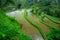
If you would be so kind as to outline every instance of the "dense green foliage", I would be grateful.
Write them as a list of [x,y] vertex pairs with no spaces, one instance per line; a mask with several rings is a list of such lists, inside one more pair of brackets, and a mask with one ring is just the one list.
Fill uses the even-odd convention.
[[21,0],[0,0],[0,9],[6,12],[8,10],[9,11],[13,11],[21,8],[22,2]]
[[59,30],[56,30],[52,31],[52,32],[47,34],[48,40],[60,40],[60,31]]
[[0,0],[0,9],[6,11],[6,10],[8,7],[8,6],[12,5],[11,6],[15,5],[15,4],[14,0]]
[[[36,12],[36,10],[39,10],[40,11],[36,13],[38,14],[39,14],[41,9],[43,11],[47,14],[55,17],[60,17],[60,12],[59,14],[60,10],[60,6],[59,8],[60,4],[59,6],[60,3],[58,1],[60,0],[48,0],[50,1],[46,0],[41,0],[37,3],[35,3],[37,4],[33,6],[36,8],[31,10],[34,10]],[[38,9],[37,8],[38,6]]]
[[22,32],[21,28],[21,24],[19,24],[16,20],[5,15],[5,12],[4,12],[0,10],[0,40],[33,40],[23,32]]

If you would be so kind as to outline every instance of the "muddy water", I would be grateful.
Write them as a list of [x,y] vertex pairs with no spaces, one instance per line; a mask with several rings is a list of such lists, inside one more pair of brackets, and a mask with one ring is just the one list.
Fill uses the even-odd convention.
[[22,23],[22,31],[29,35],[34,39],[32,40],[44,40],[38,30],[30,24],[28,22],[24,17],[24,10],[19,11],[18,9],[17,11],[11,12],[6,14],[9,16],[14,17],[18,20],[17,21]]

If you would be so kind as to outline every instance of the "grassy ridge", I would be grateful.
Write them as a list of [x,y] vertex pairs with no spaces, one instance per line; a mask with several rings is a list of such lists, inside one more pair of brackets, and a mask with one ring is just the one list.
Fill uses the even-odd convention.
[[55,27],[45,22],[44,21],[42,17],[40,15],[39,18],[40,22],[46,25],[48,25],[46,26],[52,30],[53,29],[57,29]]
[[26,10],[24,16],[26,20],[36,28],[38,29],[38,30],[41,34],[44,39],[45,40],[47,40],[46,36],[44,32],[40,26],[31,20],[28,16]]
[[60,24],[60,19],[55,17],[50,16],[46,14],[45,15],[46,17],[52,21],[56,23]]
[[0,40],[32,40],[32,38],[24,33],[25,32],[22,32],[21,28],[21,24],[19,24],[16,20],[5,15],[5,12],[4,12],[0,10]]
[[[42,13],[39,17],[40,22],[46,25],[47,25],[47,27],[52,31],[46,35],[48,39],[49,40],[60,40],[60,30],[55,28],[55,27],[49,24],[43,20],[45,16],[42,16]],[[44,14],[43,13],[43,15],[44,15]],[[57,37],[56,38],[56,36],[57,36]]]

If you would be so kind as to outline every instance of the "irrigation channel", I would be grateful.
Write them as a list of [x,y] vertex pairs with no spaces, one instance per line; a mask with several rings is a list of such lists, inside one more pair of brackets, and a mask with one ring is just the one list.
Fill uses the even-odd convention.
[[[8,16],[16,18],[16,20],[20,23],[22,23],[22,31],[25,32],[25,33],[33,38],[33,40],[45,40],[43,38],[37,29],[28,22],[24,17],[24,10],[26,9],[21,9],[23,10],[18,10],[11,12],[9,12],[5,15],[9,15]],[[30,12],[30,9],[28,9],[27,12],[29,17],[36,23],[41,26],[42,26],[43,29],[45,33],[49,32],[50,31],[47,27],[47,26],[39,22],[38,18]],[[47,20],[47,19],[46,18],[46,20]],[[50,21],[49,20],[49,22],[50,22]],[[54,25],[54,24],[53,23],[53,25]]]

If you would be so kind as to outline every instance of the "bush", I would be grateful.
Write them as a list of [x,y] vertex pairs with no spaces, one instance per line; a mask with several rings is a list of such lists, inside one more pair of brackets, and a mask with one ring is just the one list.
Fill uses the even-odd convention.
[[52,31],[52,32],[47,34],[48,40],[60,40],[60,31],[58,30],[54,30],[56,31]]
[[32,38],[24,33],[25,32],[22,32],[21,28],[21,24],[19,24],[16,20],[5,15],[5,12],[4,12],[0,10],[0,40],[15,40],[19,39],[20,40],[32,40]]

